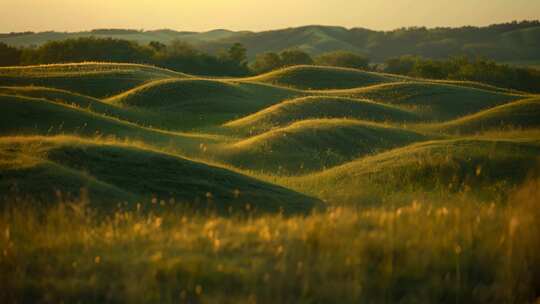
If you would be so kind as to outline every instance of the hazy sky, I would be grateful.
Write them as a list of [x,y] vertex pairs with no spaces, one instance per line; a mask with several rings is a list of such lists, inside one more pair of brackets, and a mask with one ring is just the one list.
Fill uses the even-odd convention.
[[312,24],[337,25],[387,30],[405,26],[421,25],[430,27],[441,26],[480,25],[525,19],[540,19],[540,0],[0,0],[0,32],[57,30],[66,31],[75,31],[98,28],[119,28],[152,29],[168,28],[180,30],[195,30],[199,31],[220,28],[236,30],[262,30]]

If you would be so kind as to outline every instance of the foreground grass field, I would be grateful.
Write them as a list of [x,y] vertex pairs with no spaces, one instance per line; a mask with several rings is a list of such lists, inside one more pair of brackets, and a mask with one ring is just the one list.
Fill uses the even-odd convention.
[[540,298],[540,231],[539,212],[540,119],[539,96],[472,82],[437,81],[330,67],[296,66],[249,78],[219,79],[203,78],[143,65],[103,63],[85,63],[0,69],[0,242],[0,303],[470,303],[537,303]]
[[118,211],[105,218],[88,213],[83,202],[59,205],[45,211],[26,206],[6,210],[0,219],[2,255],[0,259],[0,294],[6,302],[133,303],[426,303],[532,303],[537,298],[540,281],[540,215],[537,207],[540,183],[533,181],[513,193],[507,205],[459,199],[436,204],[425,201],[416,201],[399,207],[390,205],[367,209],[335,208],[305,217],[284,217],[280,215],[257,217],[238,215],[224,218],[187,211],[175,213],[162,211],[158,203],[150,213]]

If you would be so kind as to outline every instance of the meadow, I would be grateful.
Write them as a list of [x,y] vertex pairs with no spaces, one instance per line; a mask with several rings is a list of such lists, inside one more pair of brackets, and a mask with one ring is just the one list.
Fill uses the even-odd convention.
[[315,66],[293,66],[246,78],[201,77],[146,65],[90,62],[82,63],[0,68],[0,289],[0,298],[7,303],[466,303],[537,303],[540,299],[540,166],[540,95],[475,82],[433,80],[343,68]]

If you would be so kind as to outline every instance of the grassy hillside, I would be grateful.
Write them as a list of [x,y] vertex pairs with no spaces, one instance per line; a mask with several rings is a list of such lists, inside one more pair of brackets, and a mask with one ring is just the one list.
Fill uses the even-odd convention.
[[235,130],[241,130],[250,134],[257,134],[277,127],[286,125],[299,120],[330,118],[354,118],[360,120],[382,122],[386,121],[397,122],[403,122],[418,121],[417,114],[399,108],[384,104],[372,102],[368,100],[341,97],[321,96],[310,96],[285,101],[243,118],[226,123],[225,126]]
[[49,101],[44,99],[4,95],[0,95],[0,104],[4,110],[0,115],[0,132],[4,135],[48,135],[69,134],[87,137],[110,136],[123,140],[142,141],[155,146],[166,147],[187,153],[198,152],[200,143],[208,144],[216,141],[215,137],[196,134],[177,133],[154,129],[144,127],[115,118],[90,112],[83,109]]
[[[540,217],[539,212],[540,106],[538,97],[471,82],[444,82],[343,69],[299,66],[252,78],[200,78],[142,65],[76,64],[0,69],[0,209],[0,299],[7,303],[184,303],[535,303],[540,295],[536,287],[540,285]],[[345,35],[347,30],[337,28],[330,31],[315,28],[308,36],[334,43],[330,35]]]
[[426,136],[413,132],[368,122],[342,119],[323,119],[319,120],[307,120],[294,123],[289,126],[277,129],[237,142],[230,146],[224,154],[227,162],[239,167],[279,174],[296,174],[308,172],[334,166],[365,154],[373,154],[388,149],[413,142],[425,140]]
[[0,95],[6,95],[43,99],[68,106],[75,107],[89,111],[114,117],[121,117],[128,120],[131,116],[129,112],[123,109],[106,103],[99,99],[64,90],[44,87],[28,86],[5,86],[0,88]]
[[185,129],[200,126],[218,125],[228,120],[252,113],[285,99],[302,94],[298,91],[257,83],[202,79],[169,79],[150,82],[104,101],[117,106],[136,108],[150,112],[160,117],[152,124],[171,129]]
[[206,32],[194,32],[167,30],[137,31],[139,30],[92,30],[94,31],[69,33],[63,32],[49,32],[31,33],[24,35],[15,35],[0,38],[0,42],[19,47],[36,45],[38,46],[50,41],[70,39],[86,37],[109,38],[136,41],[143,44],[147,44],[153,41],[157,41],[163,43],[169,43],[174,40],[177,39],[195,44],[199,44],[211,41],[230,38],[245,34],[245,32],[237,32],[225,30],[214,30]]
[[491,108],[487,110],[463,117],[459,119],[430,126],[428,128],[441,131],[468,134],[497,129],[530,128],[536,128],[540,127],[540,99],[536,98],[526,99]]
[[358,98],[366,98],[383,103],[401,106],[423,115],[426,119],[443,120],[454,118],[465,115],[525,97],[524,95],[515,94],[452,84],[448,84],[433,82],[398,82],[394,83],[384,84],[355,89],[330,92],[332,94],[342,96],[348,96]]
[[17,67],[0,67],[0,86],[42,86],[66,90],[94,97],[104,97],[114,95],[142,84],[148,81],[176,77],[187,77],[184,74],[145,65],[108,63],[84,63],[80,64],[61,64],[37,66]]
[[417,196],[427,193],[442,194],[472,191],[485,199],[497,199],[505,192],[501,190],[522,183],[531,172],[540,154],[540,139],[531,139],[502,140],[492,139],[462,139],[422,142],[364,158],[324,171],[291,180],[295,187],[330,201],[353,204],[364,203],[381,203],[380,199],[398,193],[411,193]]
[[331,67],[315,66],[295,66],[278,70],[252,78],[253,80],[281,85],[301,89],[314,89],[318,90],[327,89],[342,89],[353,88],[388,82],[397,81],[400,76],[392,76],[352,69]]
[[82,187],[88,188],[90,200],[103,205],[95,207],[114,208],[118,202],[126,200],[132,203],[141,202],[151,205],[151,199],[164,200],[169,205],[173,199],[175,203],[185,203],[214,208],[220,211],[227,211],[229,206],[239,210],[244,210],[248,204],[260,211],[277,211],[281,208],[288,213],[305,212],[315,206],[317,201],[281,187],[271,185],[221,168],[215,167],[176,156],[124,144],[85,140],[69,137],[5,137],[0,140],[2,179],[0,186],[7,197],[11,193],[54,202],[56,192],[79,196]]
[[[443,303],[467,302],[482,303],[526,303],[533,299],[538,280],[540,214],[536,205],[539,183],[531,183],[512,196],[510,207],[456,199],[435,205],[422,200],[402,206],[361,210],[350,208],[336,208],[324,213],[290,218],[271,216],[244,219],[240,217],[210,217],[194,214],[144,214],[120,211],[107,219],[61,206],[47,211],[45,215],[34,209],[13,210],[0,216],[1,244],[14,244],[5,251],[0,276],[8,303],[24,298],[33,301],[99,302],[168,303],[188,301],[198,303],[296,303],[311,302],[367,303],[402,302]],[[521,287],[511,290],[518,279]]]

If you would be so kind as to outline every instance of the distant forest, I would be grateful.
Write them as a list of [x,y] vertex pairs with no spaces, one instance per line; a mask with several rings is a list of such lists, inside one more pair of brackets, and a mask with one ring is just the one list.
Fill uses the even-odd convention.
[[[540,21],[523,21],[480,27],[442,28],[429,29],[421,27],[405,28],[387,32],[381,32],[358,28],[348,29],[339,27],[311,26],[264,32],[234,32],[222,30],[201,33],[166,30],[157,31],[102,29],[81,33],[32,32],[0,34],[0,66],[9,66],[92,61],[125,62],[150,64],[192,74],[218,76],[244,76],[263,73],[286,66],[311,64],[355,68],[437,79],[472,80],[525,91],[540,92],[540,71],[526,68],[520,68],[497,63],[503,61],[540,61]],[[41,43],[47,37],[54,40]]]
[[348,29],[334,26],[307,26],[260,32],[217,30],[206,32],[192,32],[168,30],[156,30],[150,31],[127,29],[98,29],[90,31],[69,33],[61,32],[31,32],[0,34],[0,41],[14,47],[38,47],[50,41],[89,37],[121,39],[135,41],[145,46],[153,40],[167,45],[174,40],[180,40],[189,43],[202,51],[216,55],[221,50],[236,42],[243,44],[248,50],[247,55],[250,61],[263,52],[280,52],[287,49],[299,49],[313,56],[332,51],[344,50],[365,55],[375,62],[382,62],[391,57],[410,55],[420,56],[433,59],[445,59],[456,55],[479,56],[498,61],[533,60],[540,61],[540,21],[534,20],[490,25],[485,27],[434,28],[418,27],[402,28],[390,31],[377,31],[361,28]]

